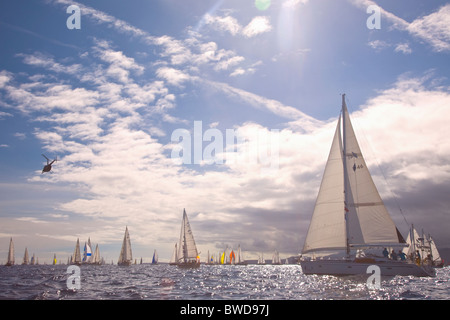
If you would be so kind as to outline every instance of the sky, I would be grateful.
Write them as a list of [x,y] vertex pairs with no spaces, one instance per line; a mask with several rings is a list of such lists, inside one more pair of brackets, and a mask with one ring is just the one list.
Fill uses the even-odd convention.
[[[180,233],[182,213],[186,209],[201,258],[240,245],[246,259],[256,259],[262,252],[268,259],[276,249],[282,258],[299,254],[303,245],[341,106],[341,94],[346,93],[346,100],[360,145],[377,187],[395,223],[405,237],[411,224],[433,237],[439,247],[450,247],[450,162],[450,62],[450,3],[445,1],[293,0],[167,0],[89,1],[51,0],[30,1],[4,0],[0,2],[0,238],[0,262],[6,262],[9,240],[12,236],[18,262],[26,249],[48,263],[55,253],[64,263],[73,252],[77,238],[98,245],[104,260],[117,262],[125,229],[129,229],[134,258],[150,262],[155,248],[161,261],[169,261]],[[57,160],[50,173],[41,173],[46,161],[42,154]]]

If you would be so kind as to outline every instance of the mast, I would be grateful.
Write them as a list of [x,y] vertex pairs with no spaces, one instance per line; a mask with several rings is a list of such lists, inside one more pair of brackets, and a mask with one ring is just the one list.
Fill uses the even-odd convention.
[[346,253],[348,258],[350,254],[349,236],[348,213],[348,207],[347,209],[348,204],[347,175],[348,175],[347,170],[347,158],[346,153],[347,145],[346,147],[347,142],[346,135],[346,119],[345,115],[346,107],[345,98],[345,94],[342,94],[342,110],[341,115],[342,113],[343,124],[342,128],[343,132],[343,153],[344,185],[344,221],[345,225]]

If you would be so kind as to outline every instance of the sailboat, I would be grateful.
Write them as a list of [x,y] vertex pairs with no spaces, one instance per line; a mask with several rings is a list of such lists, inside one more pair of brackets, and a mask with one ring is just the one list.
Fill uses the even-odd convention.
[[10,242],[8,254],[6,266],[11,266],[15,264],[14,250],[14,246],[13,241],[11,236],[10,241]]
[[178,261],[178,254],[177,243],[175,243],[174,250],[171,258],[169,264],[172,265],[176,265]]
[[22,265],[28,265],[29,263],[29,256],[27,248],[26,247],[23,260]]
[[221,265],[222,263],[222,265],[226,263],[225,255],[225,251],[221,254],[220,263]]
[[257,264],[260,265],[265,265],[266,263],[262,252],[261,255],[262,256],[259,256]]
[[35,263],[35,255],[33,252],[33,255],[30,261],[30,265],[34,265]]
[[[310,224],[304,244],[300,263],[304,274],[354,275],[359,274],[366,274],[368,267],[374,265],[379,266],[382,276],[408,275],[419,276],[435,276],[435,269],[406,261],[393,260],[374,253],[374,249],[380,253],[386,248],[399,250],[407,245],[391,218],[377,190],[363,157],[350,121],[344,94],[342,98],[342,110],[338,121]],[[341,137],[341,119],[342,121],[342,140]]]
[[410,260],[419,264],[424,264],[431,265],[436,268],[439,268],[443,266],[443,262],[438,251],[434,241],[429,234],[427,237],[422,230],[422,236],[420,236],[416,229],[412,225],[409,234],[406,240],[410,247],[404,249],[403,252],[407,257]]
[[444,261],[440,255],[433,238],[429,235],[428,236],[428,241],[430,246],[432,261],[432,265],[436,268],[442,268],[444,265]]
[[99,250],[98,244],[97,243],[96,248],[94,252],[94,256],[93,254],[91,262],[93,264],[99,265],[101,264],[101,260]]
[[74,250],[74,254],[72,255],[71,264],[74,265],[80,265],[82,263],[81,256],[79,241],[79,237],[77,240],[77,242]]
[[278,251],[275,251],[272,257],[272,265],[280,265],[281,263],[281,262]]
[[130,238],[127,226],[126,228],[122,246],[120,254],[118,261],[118,265],[123,265],[128,266],[132,264],[132,254]]
[[230,264],[236,264],[236,259],[235,254],[233,250],[232,249],[229,256],[230,260],[229,259]]
[[89,237],[87,244],[85,241],[85,244],[84,249],[82,262],[86,264],[87,263],[91,263],[92,253],[91,245],[90,240],[90,238]]
[[182,267],[199,267],[200,265],[199,255],[197,249],[193,235],[188,219],[185,209],[184,209],[179,241],[178,246],[177,258],[176,262],[177,266]]
[[155,248],[154,253],[152,259],[152,264],[157,264],[158,262],[158,255],[156,250]]
[[53,261],[52,260],[53,265],[56,265],[57,263],[56,254],[54,254]]
[[236,265],[247,265],[247,263],[243,258],[240,245],[238,245],[238,249],[236,261]]

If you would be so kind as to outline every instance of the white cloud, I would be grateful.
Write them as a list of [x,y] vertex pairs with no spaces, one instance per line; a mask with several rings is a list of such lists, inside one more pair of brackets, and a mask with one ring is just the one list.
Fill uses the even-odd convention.
[[412,53],[412,49],[410,48],[408,43],[398,43],[394,50],[396,52],[400,52],[406,54],[410,54]]
[[450,51],[450,25],[448,21],[450,21],[450,3],[442,6],[439,10],[428,15],[415,20],[408,25],[408,31],[412,34],[430,43],[434,49],[439,52],[444,51]]
[[204,19],[204,23],[210,25],[216,30],[224,32],[228,32],[232,35],[236,35],[240,32],[242,28],[241,26],[236,19],[230,16],[218,17],[220,16],[213,16],[209,14],[206,14],[203,19]]
[[293,9],[299,6],[299,5],[303,5],[309,2],[309,0],[285,0],[282,5],[283,7]]
[[255,17],[244,27],[233,17],[229,15],[223,16],[214,16],[207,13],[204,17],[204,21],[205,25],[209,25],[214,30],[223,32],[227,32],[234,36],[239,35],[250,38],[258,35],[264,33],[271,31],[272,29],[269,18],[265,16],[259,16]]
[[0,88],[2,88],[9,82],[11,78],[11,74],[8,72],[4,70],[3,69],[0,73]]
[[173,68],[167,67],[161,67],[156,71],[156,75],[161,78],[165,79],[168,83],[172,85],[179,86],[184,82],[185,82],[190,79],[190,76],[186,74],[179,70]]
[[272,26],[270,24],[269,18],[264,16],[258,16],[254,18],[253,18],[249,24],[242,30],[242,34],[247,37],[253,37],[258,35],[264,33],[268,32],[272,30]]
[[[425,16],[417,18],[410,23],[392,13],[387,11],[381,7],[380,8],[382,17],[391,23],[393,27],[399,30],[405,31],[417,38],[430,44],[434,51],[441,52],[450,50],[450,25],[448,22],[450,18],[450,4],[447,4],[440,7],[437,11]],[[365,11],[369,5],[377,5],[374,1],[368,0],[348,0]]]

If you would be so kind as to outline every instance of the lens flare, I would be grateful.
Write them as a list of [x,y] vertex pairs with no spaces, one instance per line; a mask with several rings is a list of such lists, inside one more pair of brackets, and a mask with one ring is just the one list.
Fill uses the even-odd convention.
[[255,0],[255,4],[256,8],[262,11],[268,9],[271,4],[271,1],[269,0]]

